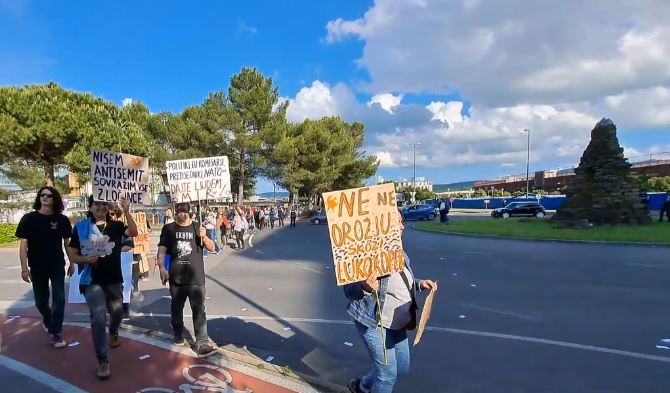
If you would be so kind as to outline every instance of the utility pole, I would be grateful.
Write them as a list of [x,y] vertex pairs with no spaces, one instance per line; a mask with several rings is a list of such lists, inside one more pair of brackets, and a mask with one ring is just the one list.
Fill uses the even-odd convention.
[[528,199],[529,191],[529,170],[530,150],[530,136],[531,130],[529,129],[523,129],[525,130],[523,131],[527,133],[527,155],[526,176],[526,199]]
[[413,196],[412,194],[413,203],[416,203],[416,147],[417,145],[421,145],[421,143],[417,142],[411,144],[413,147]]

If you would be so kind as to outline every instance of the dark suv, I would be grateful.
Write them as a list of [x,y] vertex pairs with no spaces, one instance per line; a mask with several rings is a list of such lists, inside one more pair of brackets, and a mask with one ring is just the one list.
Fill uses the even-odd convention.
[[491,216],[495,218],[524,217],[530,217],[545,218],[546,212],[539,202],[513,202],[502,208],[495,209],[491,212]]

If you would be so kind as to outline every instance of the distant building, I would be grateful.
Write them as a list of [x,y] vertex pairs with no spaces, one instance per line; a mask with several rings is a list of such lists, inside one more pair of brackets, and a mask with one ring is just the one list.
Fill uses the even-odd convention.
[[[427,180],[423,177],[416,177],[416,189],[425,189],[432,192],[433,190],[433,185],[432,181]],[[407,187],[414,187],[415,183],[412,179],[403,179],[394,182],[396,185],[396,189]]]

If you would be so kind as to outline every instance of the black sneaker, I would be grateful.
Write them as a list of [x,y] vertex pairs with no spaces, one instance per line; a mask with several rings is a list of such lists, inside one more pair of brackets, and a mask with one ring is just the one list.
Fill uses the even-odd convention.
[[203,358],[211,356],[217,353],[218,353],[218,348],[215,343],[210,342],[206,342],[208,343],[201,344],[197,349],[197,353],[199,358]]
[[351,379],[348,385],[348,388],[350,393],[369,393],[371,392],[367,389],[363,388],[361,385],[361,379]]

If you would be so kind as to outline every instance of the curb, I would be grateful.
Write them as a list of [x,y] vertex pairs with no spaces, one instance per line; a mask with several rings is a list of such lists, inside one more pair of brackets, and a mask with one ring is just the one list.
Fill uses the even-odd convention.
[[555,239],[544,239],[496,235],[474,234],[458,232],[447,232],[431,229],[417,228],[416,224],[412,226],[412,228],[419,231],[434,233],[438,233],[450,236],[457,236],[475,238],[480,238],[484,239],[489,238],[493,239],[516,240],[539,242],[541,242],[583,244],[595,244],[615,246],[629,246],[670,248],[670,243],[629,242],[602,241],[590,240],[577,240]]
[[[240,363],[247,368],[251,368],[253,372],[257,374],[262,373],[270,376],[273,379],[279,379],[288,380],[289,384],[293,385],[304,390],[297,389],[298,392],[305,391],[312,391],[317,388],[319,392],[328,393],[337,393],[346,392],[347,388],[325,381],[315,377],[284,369],[280,366],[267,362],[260,358],[246,354],[241,351],[235,351],[224,348],[218,348],[221,355],[230,363],[230,361]],[[172,337],[168,334],[161,331],[139,327],[122,323],[119,328],[130,333],[147,336],[172,343]],[[305,386],[306,384],[311,386]]]

